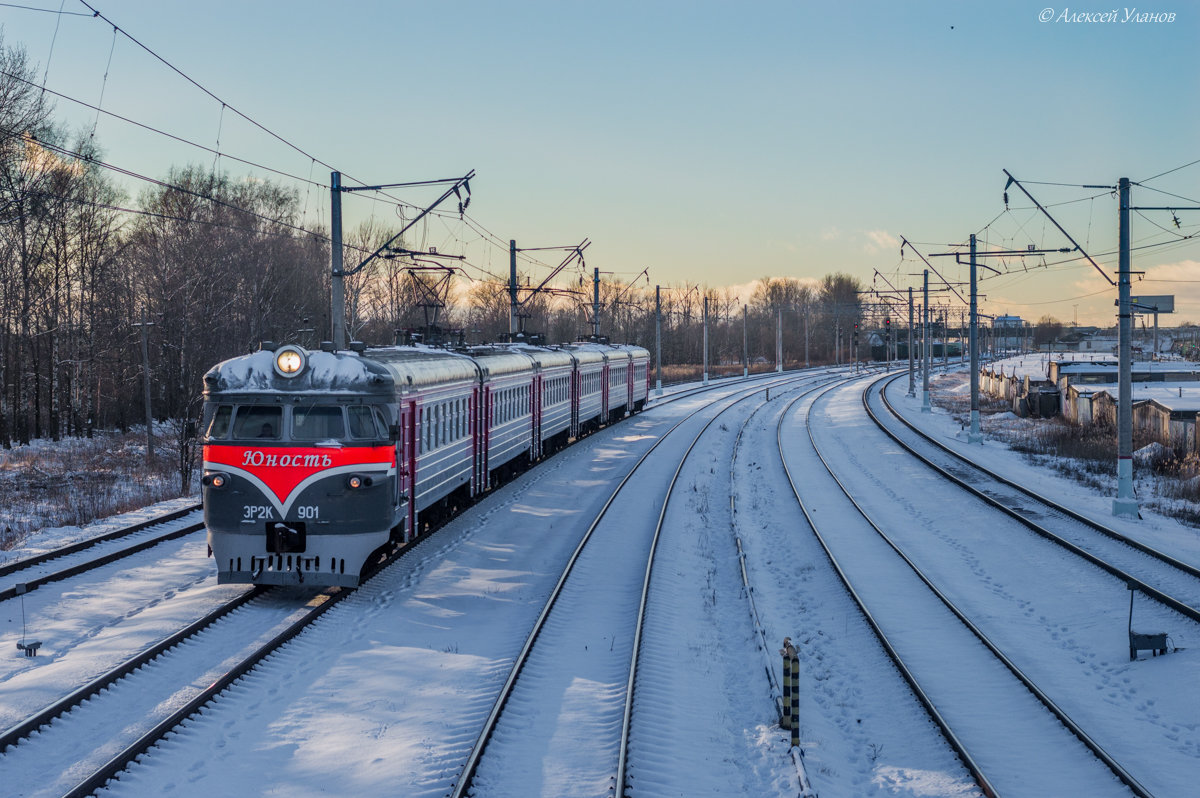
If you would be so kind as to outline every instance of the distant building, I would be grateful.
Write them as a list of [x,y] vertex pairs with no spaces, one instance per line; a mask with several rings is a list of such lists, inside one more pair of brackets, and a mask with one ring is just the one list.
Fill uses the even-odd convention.
[[1030,325],[1018,316],[1010,316],[1006,315],[994,317],[992,325],[994,347],[995,351],[1023,351],[1029,345]]

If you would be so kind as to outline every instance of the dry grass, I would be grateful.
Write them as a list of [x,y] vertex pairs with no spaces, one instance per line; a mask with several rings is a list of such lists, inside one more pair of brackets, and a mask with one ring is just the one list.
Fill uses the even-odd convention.
[[45,527],[83,525],[95,520],[179,496],[178,453],[172,446],[174,442],[163,436],[156,437],[156,455],[153,464],[146,463],[144,434],[101,433],[92,439],[79,439],[55,443],[41,442],[0,452],[0,549],[7,550],[17,545],[32,532]]

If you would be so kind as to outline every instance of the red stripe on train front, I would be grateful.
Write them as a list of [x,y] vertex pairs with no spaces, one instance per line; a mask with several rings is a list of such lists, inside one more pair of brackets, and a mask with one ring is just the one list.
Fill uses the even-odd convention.
[[299,484],[312,475],[327,469],[357,466],[395,469],[395,450],[391,447],[344,447],[340,448],[288,447],[251,447],[236,445],[205,445],[203,449],[203,458],[206,467],[226,466],[255,475],[284,504]]

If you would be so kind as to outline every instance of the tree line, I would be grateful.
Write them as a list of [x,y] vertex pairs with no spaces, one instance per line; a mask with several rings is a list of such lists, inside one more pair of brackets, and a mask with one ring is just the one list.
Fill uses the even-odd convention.
[[[216,362],[250,351],[266,340],[316,347],[329,336],[330,243],[326,230],[303,229],[299,191],[267,179],[242,179],[198,165],[181,166],[129,197],[92,137],[59,124],[24,51],[0,43],[0,445],[87,435],[98,429],[126,429],[146,418],[142,379],[149,368],[151,412],[158,420],[193,420],[198,412],[203,374]],[[662,363],[698,367],[702,360],[703,300],[709,301],[709,350],[712,367],[742,362],[744,304],[745,334],[751,361],[775,361],[777,318],[782,318],[785,362],[832,362],[839,343],[845,360],[852,324],[863,317],[862,287],[849,275],[831,274],[818,281],[763,277],[748,298],[734,297],[730,290],[692,284],[664,286],[661,296]],[[411,259],[381,259],[346,281],[347,330],[369,344],[392,344],[401,331],[423,328],[432,320],[445,329],[459,329],[467,342],[498,341],[508,329],[509,297],[505,284],[467,280],[461,272],[414,271]],[[600,332],[614,342],[632,342],[655,351],[655,290],[606,280],[600,285]],[[547,343],[572,341],[592,331],[591,290],[568,296],[537,294],[522,306],[526,330],[544,334]],[[395,232],[370,221],[347,233],[345,262],[352,265]],[[440,302],[429,299],[440,286]]]

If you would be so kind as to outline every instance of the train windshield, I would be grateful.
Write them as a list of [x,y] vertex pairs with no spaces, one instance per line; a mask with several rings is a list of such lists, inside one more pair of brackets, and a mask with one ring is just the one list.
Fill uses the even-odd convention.
[[277,406],[242,406],[238,408],[235,418],[233,436],[237,439],[253,439],[280,440],[282,431],[282,408]]
[[387,425],[383,421],[378,412],[367,406],[351,406],[347,408],[349,420],[351,436],[356,439],[382,439],[387,437]]
[[345,425],[341,405],[318,405],[305,408],[293,408],[292,439],[314,441],[346,438]]
[[212,416],[209,426],[206,431],[206,437],[218,439],[224,438],[228,435],[233,414],[233,405],[219,405]]

